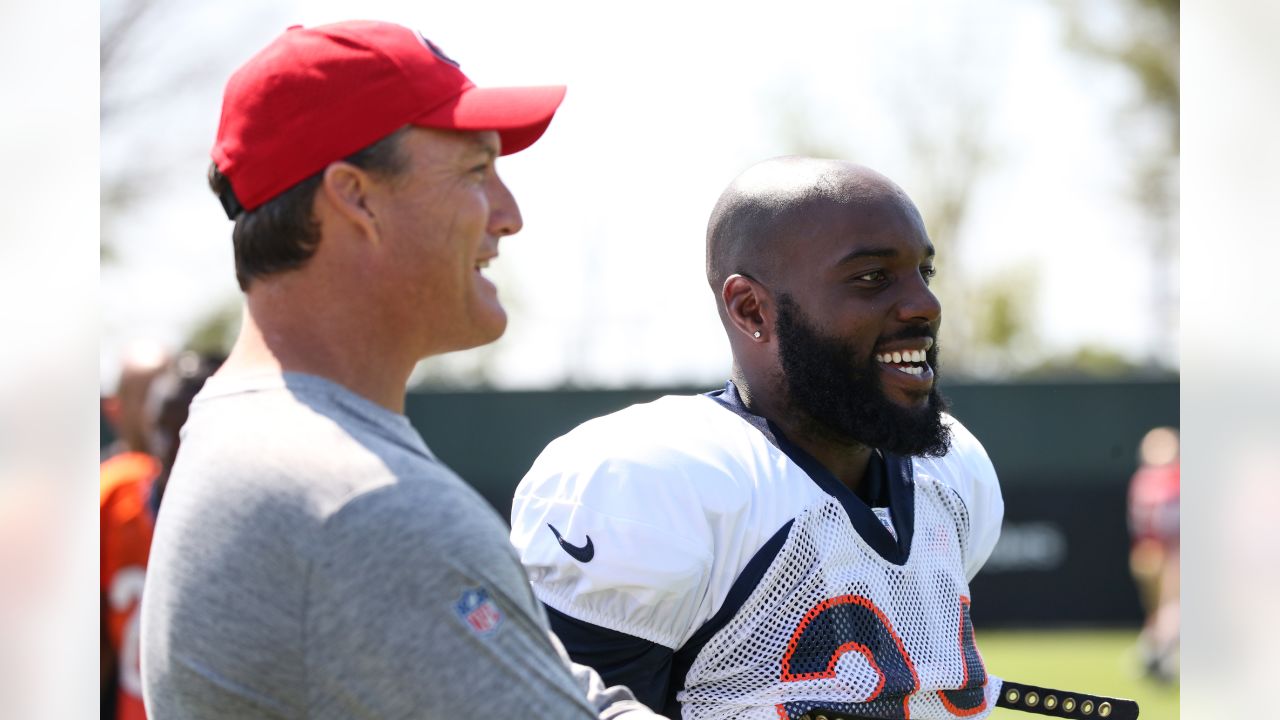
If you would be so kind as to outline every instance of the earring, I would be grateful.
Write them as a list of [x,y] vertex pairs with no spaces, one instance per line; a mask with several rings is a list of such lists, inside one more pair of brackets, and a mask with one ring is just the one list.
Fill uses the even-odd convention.
[[753,336],[754,338],[759,339],[761,336],[761,332],[760,330],[756,330],[755,332],[754,330]]

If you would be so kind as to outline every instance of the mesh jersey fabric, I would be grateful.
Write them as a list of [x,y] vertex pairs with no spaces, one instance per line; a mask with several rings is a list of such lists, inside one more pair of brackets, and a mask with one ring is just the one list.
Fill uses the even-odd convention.
[[[838,501],[758,427],[706,396],[670,396],[591,421],[550,444],[521,482],[513,505],[512,537],[541,601],[569,617],[679,650],[723,608],[734,582],[769,539],[790,523],[783,546],[745,602],[703,646],[685,676],[673,679],[686,717],[798,717],[817,700],[873,717],[982,717],[999,685],[981,666],[967,618],[968,582],[993,548],[1004,509],[993,469],[979,442],[951,417],[954,445],[946,458],[908,462],[909,502],[916,506],[906,558],[887,559],[877,548],[897,540],[864,505],[863,510],[875,529],[850,521],[851,508]],[[594,552],[588,563],[569,556],[551,529],[575,546],[590,541]],[[886,536],[873,544],[865,536],[876,531]]]
[[969,521],[955,491],[924,477],[915,482],[916,511],[912,553],[901,567],[877,555],[854,530],[843,507],[833,499],[807,508],[795,519],[784,545],[760,583],[732,620],[705,645],[686,675],[683,690],[677,694],[685,718],[796,718],[821,706],[867,718],[920,718],[983,717],[993,708],[1000,681],[987,675],[972,645],[967,584],[961,571],[962,535],[956,532]]

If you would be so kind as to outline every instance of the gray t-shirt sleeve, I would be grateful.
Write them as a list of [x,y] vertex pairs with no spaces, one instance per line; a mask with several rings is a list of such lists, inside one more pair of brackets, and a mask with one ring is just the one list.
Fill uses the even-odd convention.
[[589,705],[587,695],[553,644],[513,550],[505,543],[490,542],[496,533],[449,516],[447,509],[458,506],[450,488],[434,484],[429,497],[421,484],[395,484],[350,499],[327,519],[320,533],[314,564],[310,571],[304,634],[307,687],[318,695],[307,702],[317,718],[530,717],[567,718],[616,717]]

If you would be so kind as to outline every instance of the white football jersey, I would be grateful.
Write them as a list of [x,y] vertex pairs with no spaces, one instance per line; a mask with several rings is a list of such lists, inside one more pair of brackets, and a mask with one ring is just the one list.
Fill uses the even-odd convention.
[[968,582],[988,557],[997,539],[1004,509],[994,471],[980,443],[951,417],[952,451],[939,459],[876,456],[884,507],[872,509],[765,420],[748,413],[731,383],[724,392],[697,396],[669,396],[587,422],[548,446],[516,489],[511,537],[540,599],[553,610],[592,626],[671,649],[671,690],[684,718],[798,718],[818,707],[866,718],[982,718],[992,710],[1001,684],[983,668],[970,624]]

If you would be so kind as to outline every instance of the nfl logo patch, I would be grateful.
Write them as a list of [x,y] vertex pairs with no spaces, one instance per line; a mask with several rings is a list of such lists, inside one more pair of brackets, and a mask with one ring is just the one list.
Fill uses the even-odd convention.
[[459,617],[464,620],[473,631],[480,635],[488,635],[499,627],[503,618],[501,611],[489,597],[486,590],[482,588],[476,588],[465,591],[457,602],[454,608]]

